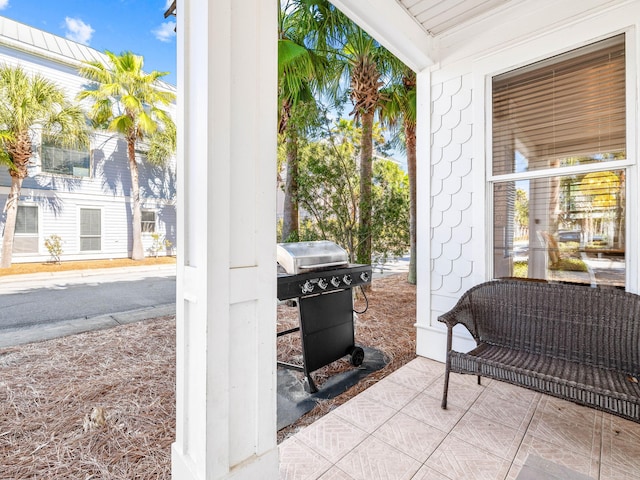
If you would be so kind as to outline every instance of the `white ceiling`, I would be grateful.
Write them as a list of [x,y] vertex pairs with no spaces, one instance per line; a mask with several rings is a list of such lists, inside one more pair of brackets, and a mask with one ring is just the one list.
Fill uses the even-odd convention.
[[492,9],[510,1],[511,0],[396,0],[417,22],[421,24],[428,33],[433,36],[438,35],[455,26],[466,22],[478,16],[484,15]]

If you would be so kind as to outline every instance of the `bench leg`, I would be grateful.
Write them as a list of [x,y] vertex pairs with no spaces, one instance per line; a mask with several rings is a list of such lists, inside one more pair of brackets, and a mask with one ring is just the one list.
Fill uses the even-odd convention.
[[477,384],[480,385],[481,385],[481,377],[479,374],[477,377]]
[[450,366],[450,354],[452,347],[452,327],[448,326],[447,341],[446,362],[446,366],[444,380],[444,388],[442,401],[441,406],[442,410],[447,408],[447,399],[449,382]]

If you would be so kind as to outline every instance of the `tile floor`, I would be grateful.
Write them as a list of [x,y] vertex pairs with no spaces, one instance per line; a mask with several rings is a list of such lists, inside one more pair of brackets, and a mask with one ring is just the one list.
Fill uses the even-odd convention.
[[280,475],[282,480],[404,480],[516,479],[529,454],[597,480],[640,479],[640,425],[608,414],[500,382],[483,379],[480,387],[475,377],[453,374],[450,379],[449,406],[447,410],[440,409],[444,364],[418,357],[359,395],[280,444]]

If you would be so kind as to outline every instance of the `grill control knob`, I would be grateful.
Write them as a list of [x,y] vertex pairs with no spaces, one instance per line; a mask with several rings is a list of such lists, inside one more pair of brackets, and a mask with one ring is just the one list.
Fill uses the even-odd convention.
[[366,283],[367,282],[369,281],[370,277],[368,273],[369,272],[362,272],[360,276],[361,280]]
[[312,292],[314,288],[314,285],[308,280],[302,285],[301,289],[303,294],[307,294]]
[[349,274],[345,275],[344,274],[343,281],[346,285],[350,285],[352,282],[352,278]]
[[325,290],[327,288],[328,284],[327,280],[323,278],[320,278],[318,281],[318,286],[323,290]]
[[340,280],[338,277],[334,276],[333,276],[330,281],[333,286],[337,288],[340,284]]

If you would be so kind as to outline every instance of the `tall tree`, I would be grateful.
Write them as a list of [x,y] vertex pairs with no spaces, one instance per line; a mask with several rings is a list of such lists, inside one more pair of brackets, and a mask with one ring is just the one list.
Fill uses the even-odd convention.
[[283,213],[283,222],[282,241],[298,240],[299,235],[298,190],[298,164],[299,140],[315,122],[319,113],[316,98],[325,88],[329,81],[328,69],[330,66],[325,51],[317,51],[311,47],[310,36],[314,35],[321,28],[312,8],[315,0],[285,0],[284,4],[280,1],[278,43],[278,68],[279,132],[285,145],[286,159],[286,177]]
[[350,97],[353,104],[352,116],[362,129],[360,149],[360,160],[359,235],[356,260],[360,263],[370,263],[372,252],[372,198],[373,158],[373,127],[375,116],[380,100],[380,91],[389,72],[389,63],[394,57],[374,39],[338,11],[332,15],[337,19],[329,22],[334,32],[324,37],[328,39],[327,47],[332,49],[342,77],[348,80]]
[[21,67],[0,66],[0,140],[2,147],[0,154],[0,162],[8,165],[11,178],[11,186],[4,210],[6,214],[0,264],[0,268],[9,268],[12,262],[13,244],[18,203],[24,178],[28,176],[28,165],[33,152],[34,133],[37,129],[42,137],[52,137],[58,145],[70,147],[88,145],[89,139],[85,116],[80,107],[67,100],[64,90],[51,81],[39,75],[30,76]]
[[380,118],[384,123],[393,127],[400,125],[402,129],[403,145],[406,153],[409,184],[410,204],[409,226],[410,250],[410,259],[408,277],[408,283],[416,284],[417,245],[416,194],[416,126],[417,122],[416,101],[416,73],[400,62],[391,62],[396,81],[383,91],[380,106]]
[[163,162],[172,154],[171,145],[175,146],[175,125],[165,108],[175,100],[175,94],[162,87],[159,80],[169,72],[153,71],[147,74],[143,70],[143,58],[130,52],[123,52],[120,56],[106,50],[107,64],[97,61],[85,63],[79,70],[81,75],[93,82],[89,87],[79,93],[78,98],[82,100],[86,99],[92,102],[90,117],[96,127],[103,128],[122,134],[126,141],[131,180],[132,236],[133,241],[131,257],[134,261],[144,259],[144,251],[142,243],[140,197],[138,165],[135,153],[138,142],[145,141],[155,144],[163,142],[170,147],[157,148],[151,147],[156,155],[146,156],[149,161]]

